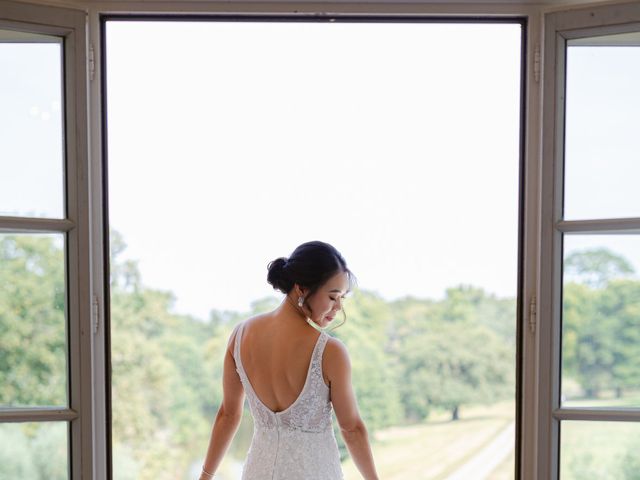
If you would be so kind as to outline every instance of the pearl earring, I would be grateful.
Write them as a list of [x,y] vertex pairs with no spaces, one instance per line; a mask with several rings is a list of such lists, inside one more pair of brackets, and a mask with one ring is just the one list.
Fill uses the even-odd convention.
[[298,305],[301,309],[303,307],[304,299],[304,297],[300,296],[298,300]]

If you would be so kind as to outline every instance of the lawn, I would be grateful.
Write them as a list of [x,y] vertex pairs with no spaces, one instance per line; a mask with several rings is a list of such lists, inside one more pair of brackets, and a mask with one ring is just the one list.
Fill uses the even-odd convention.
[[[485,447],[505,428],[513,421],[515,413],[514,404],[510,402],[484,407],[476,407],[461,410],[461,418],[457,421],[450,421],[447,413],[433,415],[423,424],[400,427],[393,427],[375,433],[374,437],[373,452],[380,477],[386,480],[443,480]],[[491,480],[507,480],[513,478],[513,454],[490,475]],[[346,480],[362,479],[350,458],[342,464]]]

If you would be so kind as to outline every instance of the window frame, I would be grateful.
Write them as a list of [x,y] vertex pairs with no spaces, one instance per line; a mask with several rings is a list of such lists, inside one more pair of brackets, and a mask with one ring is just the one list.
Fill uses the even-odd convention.
[[[108,20],[139,21],[147,20],[182,21],[330,21],[333,17],[339,21],[361,22],[488,23],[519,23],[523,30],[521,38],[520,89],[519,205],[517,312],[516,339],[517,344],[516,361],[516,433],[514,438],[516,478],[526,478],[527,466],[533,463],[533,456],[524,456],[525,446],[534,443],[523,430],[524,422],[529,420],[522,415],[525,398],[531,398],[535,382],[522,380],[531,374],[531,367],[525,376],[524,356],[523,351],[526,342],[529,356],[533,350],[535,330],[529,330],[528,306],[535,298],[535,276],[528,272],[533,272],[536,241],[524,238],[526,232],[532,232],[532,225],[536,225],[536,204],[526,204],[526,192],[536,192],[535,171],[527,160],[529,150],[536,147],[536,142],[529,140],[527,125],[531,122],[529,106],[535,103],[536,93],[529,97],[529,90],[531,82],[540,83],[535,78],[533,57],[528,46],[539,38],[529,27],[529,22],[539,23],[532,15],[522,13],[522,8],[501,8],[499,13],[452,14],[392,13],[373,5],[364,12],[353,13],[349,8],[343,9],[338,13],[323,12],[319,20],[315,12],[312,17],[303,12],[280,11],[279,6],[268,7],[269,14],[251,11],[221,11],[217,9],[210,11],[204,5],[195,12],[188,9],[178,14],[158,12],[156,5],[141,11],[97,8],[90,16],[92,34],[100,47],[95,49],[98,82],[93,82],[92,104],[100,108],[100,121],[92,125],[92,138],[102,138],[98,156],[90,160],[97,163],[95,169],[106,173],[100,182],[100,193],[95,192],[94,198],[103,200],[103,249],[108,252],[108,192],[107,179],[108,163],[107,156],[106,90],[105,25]],[[105,331],[105,365],[109,365],[110,346],[109,339],[109,286],[105,279],[100,305],[104,305]],[[113,478],[110,441],[105,445],[107,478]],[[98,268],[108,272],[109,255],[103,254],[103,264]],[[107,432],[104,436],[111,439],[110,422],[106,423]],[[110,416],[110,398],[106,397],[107,415]],[[535,182],[527,182],[528,176],[533,176]],[[530,252],[531,257],[525,257],[524,251]],[[92,122],[97,119],[97,115],[92,115]],[[97,152],[97,146],[92,144],[92,149]],[[106,379],[112,374],[107,371]]]
[[575,420],[640,422],[640,409],[601,407],[595,408],[583,407],[563,408],[560,403],[561,376],[563,239],[566,234],[617,234],[640,233],[640,218],[581,220],[563,220],[565,96],[567,40],[640,30],[640,3],[624,3],[547,13],[544,20],[544,74],[542,115],[543,119],[541,171],[542,179],[541,189],[540,270],[539,280],[540,304],[540,334],[538,350],[538,365],[539,373],[537,442],[539,473],[538,478],[557,480],[560,476],[560,422]]
[[68,442],[68,466],[70,478],[93,478],[93,417],[92,330],[89,276],[90,269],[89,189],[87,178],[88,155],[86,84],[86,37],[85,14],[78,10],[0,0],[0,27],[22,32],[60,37],[63,42],[62,68],[64,100],[63,135],[64,218],[58,219],[0,216],[0,233],[61,233],[65,235],[65,254],[67,373],[68,407],[56,407],[0,408],[0,422],[67,422]]

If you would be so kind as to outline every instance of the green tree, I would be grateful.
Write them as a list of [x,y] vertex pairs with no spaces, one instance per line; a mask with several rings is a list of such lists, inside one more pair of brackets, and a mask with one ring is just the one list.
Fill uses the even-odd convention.
[[585,284],[595,288],[602,288],[611,280],[615,278],[623,278],[628,277],[635,272],[629,261],[620,255],[616,254],[605,248],[597,248],[581,251],[577,251],[567,256],[564,262],[564,271],[566,280]]
[[66,391],[65,278],[65,263],[63,250],[50,235],[0,235],[0,325],[0,405],[67,405]]
[[563,373],[577,380],[588,397],[597,398],[603,390],[614,390],[619,397],[625,389],[637,389],[640,384],[640,358],[637,348],[640,337],[640,282],[628,277],[633,271],[626,259],[607,250],[601,249],[576,253],[569,257],[570,263],[579,275],[573,275],[575,281],[565,281],[563,295]]
[[602,390],[612,387],[612,370],[615,360],[613,352],[615,348],[615,333],[612,329],[612,318],[607,316],[603,317],[599,312],[599,292],[586,285],[571,283],[565,285],[563,293],[563,374],[575,378],[584,390],[587,397],[596,398]]
[[[129,472],[118,472],[117,468],[135,468],[137,480],[182,478],[188,466],[204,452],[214,412],[221,397],[210,390],[213,384],[209,374],[212,357],[222,359],[228,327],[213,314],[208,322],[173,313],[175,299],[172,293],[143,287],[136,262],[118,260],[125,247],[123,240],[115,232],[111,261],[111,345],[114,448],[126,453],[127,461],[119,462],[115,467],[116,478],[124,478]],[[218,334],[218,343],[211,345],[212,334]],[[215,352],[208,351],[213,345]]]
[[489,403],[503,399],[509,392],[511,373],[514,364],[510,349],[506,347],[497,335],[482,325],[470,325],[465,322],[436,322],[427,332],[420,335],[413,335],[406,338],[403,347],[402,363],[404,367],[403,400],[407,415],[411,419],[420,420],[426,417],[433,406],[451,411],[452,420],[458,420],[460,406],[481,403]]
[[637,390],[640,386],[640,351],[638,347],[640,343],[640,282],[633,280],[611,280],[605,289],[598,294],[598,310],[599,316],[610,328],[610,333],[614,338],[611,345],[613,358],[611,373],[613,387],[617,397],[621,397],[625,389]]
[[394,322],[398,326],[399,338],[394,348],[401,366],[401,384],[402,400],[406,419],[410,421],[420,421],[427,417],[433,408],[450,409],[453,420],[458,418],[460,406],[497,401],[513,392],[515,356],[515,317],[515,302],[511,299],[499,300],[480,289],[470,286],[463,285],[447,289],[445,298],[438,302],[407,298],[393,303],[393,311],[397,312]]
[[398,372],[395,360],[388,352],[389,333],[391,314],[388,303],[374,293],[357,289],[350,298],[346,300],[344,308],[347,315],[347,323],[333,331],[336,337],[343,341],[349,350],[352,364],[352,379],[362,416],[370,429],[374,430],[395,424],[403,418],[398,385]]

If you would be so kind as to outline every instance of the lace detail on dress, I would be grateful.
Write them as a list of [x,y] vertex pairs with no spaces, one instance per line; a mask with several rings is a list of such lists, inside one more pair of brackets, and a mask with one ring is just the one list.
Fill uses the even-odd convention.
[[315,344],[303,389],[297,399],[285,410],[278,412],[273,412],[257,397],[243,367],[240,352],[240,344],[244,327],[244,322],[239,325],[234,344],[234,357],[238,374],[243,385],[254,421],[254,433],[251,445],[243,471],[243,479],[257,480],[268,479],[293,480],[337,480],[343,478],[336,441],[332,427],[332,406],[330,402],[330,390],[324,382],[322,371],[322,356],[329,337],[325,332],[321,332]]

